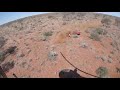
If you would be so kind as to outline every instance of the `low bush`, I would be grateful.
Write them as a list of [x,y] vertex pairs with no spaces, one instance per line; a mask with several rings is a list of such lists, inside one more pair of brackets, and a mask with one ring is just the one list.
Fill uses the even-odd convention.
[[92,39],[98,41],[100,41],[100,35],[106,35],[107,33],[107,31],[101,28],[97,28],[91,32],[90,37]]
[[13,60],[12,62],[8,62],[2,65],[2,67],[4,72],[8,72],[10,69],[14,68],[14,64],[15,64]]
[[48,59],[53,60],[55,60],[58,55],[55,51],[50,51],[48,54]]
[[6,41],[4,37],[0,37],[0,48],[3,47]]
[[101,28],[96,28],[98,29],[94,30],[94,32],[100,35],[106,35],[107,33],[107,31]]
[[103,18],[101,21],[102,24],[105,25],[110,25],[112,21],[111,20],[107,18]]
[[114,25],[115,25],[120,28],[120,19],[118,18],[116,18],[115,21]]
[[46,32],[42,35],[47,36],[52,36],[53,32],[51,31],[47,31],[49,32]]
[[5,57],[4,52],[1,52],[0,50],[0,63],[2,63],[4,61]]
[[108,69],[105,67],[100,67],[96,70],[96,74],[100,76],[98,77],[101,77],[102,78],[107,76],[108,74]]
[[95,40],[96,41],[100,41],[100,39],[99,35],[95,33],[91,33],[90,38],[91,39]]

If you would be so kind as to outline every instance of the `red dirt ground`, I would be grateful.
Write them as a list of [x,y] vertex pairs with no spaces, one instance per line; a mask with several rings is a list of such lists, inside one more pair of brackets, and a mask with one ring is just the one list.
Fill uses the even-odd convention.
[[[59,72],[63,69],[70,69],[74,70],[74,66],[73,68],[69,63],[67,63],[61,55],[60,52],[62,52],[67,59],[74,65],[78,68],[84,71],[97,76],[96,71],[99,67],[105,67],[108,69],[108,73],[107,77],[114,78],[118,78],[120,77],[120,73],[116,72],[116,68],[120,68],[120,59],[119,50],[116,50],[110,43],[120,37],[120,29],[114,24],[117,17],[106,16],[106,15],[90,13],[70,13],[65,12],[63,13],[54,13],[42,15],[39,15],[26,18],[20,21],[18,20],[7,25],[7,24],[3,26],[0,27],[0,35],[7,39],[7,41],[5,45],[1,48],[0,49],[2,51],[6,50],[8,47],[13,46],[17,46],[15,53],[8,56],[5,59],[1,64],[1,65],[7,62],[14,61],[15,63],[14,68],[10,69],[8,73],[7,71],[6,73],[9,78],[14,78],[12,74],[14,73],[20,78],[59,78]],[[96,41],[92,39],[89,38],[91,30],[95,29],[97,28],[102,28],[106,30],[108,32],[107,35],[101,36],[101,41]],[[101,22],[101,21],[104,17],[105,16],[108,18],[112,21],[112,23],[109,28],[105,27]],[[57,55],[55,60],[50,60],[48,56],[49,51],[54,51],[59,55]],[[49,36],[47,40],[45,41],[41,39],[43,35],[44,32],[50,32],[48,31],[53,31],[52,36]],[[72,37],[72,32],[77,31],[78,31],[82,33],[76,38]],[[78,72],[79,74],[84,77],[89,78],[95,78],[93,77],[85,74],[79,71]],[[87,46],[85,49],[79,45],[83,42],[85,42]],[[100,58],[96,58],[97,56],[106,57],[105,61],[104,61]],[[111,63],[107,62],[109,55],[112,60],[112,62]],[[120,45],[120,43],[116,41],[118,44],[118,48]],[[113,50],[114,54],[109,53]],[[115,32],[115,36],[111,34]],[[24,54],[24,57],[19,55]]]

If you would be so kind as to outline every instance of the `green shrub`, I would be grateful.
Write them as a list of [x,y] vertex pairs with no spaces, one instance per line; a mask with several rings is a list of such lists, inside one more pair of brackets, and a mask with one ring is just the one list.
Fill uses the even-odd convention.
[[48,16],[48,19],[55,19],[55,17],[53,16]]
[[52,36],[53,32],[51,31],[47,31],[49,32],[45,32],[44,35],[45,36]]
[[101,28],[97,28],[91,32],[90,38],[97,41],[100,41],[100,35],[106,35],[107,33],[107,31]]
[[112,21],[111,20],[107,18],[103,18],[101,21],[102,24],[106,25],[110,25]]
[[96,28],[98,29],[94,30],[94,32],[100,35],[106,35],[107,33],[107,31],[101,28]]
[[100,41],[100,38],[98,34],[96,33],[91,33],[90,38],[96,41]]
[[53,16],[48,16],[48,18],[53,18]]
[[72,37],[74,38],[78,38],[78,35],[73,35]]
[[53,32],[51,31],[47,31],[49,32],[44,32],[42,36],[41,35],[41,40],[44,41],[48,40],[49,36],[52,36]]
[[96,74],[100,76],[98,77],[102,77],[102,78],[107,76],[108,74],[108,69],[105,67],[100,67],[96,70]]

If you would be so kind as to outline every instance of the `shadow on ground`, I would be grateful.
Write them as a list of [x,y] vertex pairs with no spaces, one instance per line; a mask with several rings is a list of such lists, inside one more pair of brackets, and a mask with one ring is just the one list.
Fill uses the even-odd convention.
[[60,71],[59,74],[59,78],[86,78],[81,76],[77,73],[77,69],[72,70],[68,69],[64,69]]

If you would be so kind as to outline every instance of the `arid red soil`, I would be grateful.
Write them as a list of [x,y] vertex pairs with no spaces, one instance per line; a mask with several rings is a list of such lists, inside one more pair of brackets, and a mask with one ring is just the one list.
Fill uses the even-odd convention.
[[[4,37],[6,41],[4,45],[0,47],[0,51],[4,51],[10,47],[13,46],[17,46],[14,53],[6,56],[4,60],[0,63],[0,64],[4,69],[4,64],[10,62],[14,62],[14,66],[4,73],[10,78],[14,78],[13,73],[17,75],[17,77],[22,78],[59,78],[59,72],[64,69],[69,69],[74,70],[74,67],[72,66],[67,62],[65,60],[60,53],[61,51],[65,57],[74,65],[78,68],[88,73],[98,76],[100,76],[101,75],[97,73],[97,71],[99,67],[103,67],[107,69],[107,74],[100,77],[111,78],[119,78],[120,76],[120,40],[119,42],[120,36],[120,18],[101,14],[97,14],[88,12],[87,13],[71,12],[62,12],[58,13],[53,13],[29,17],[11,22],[7,24],[0,26],[0,37]],[[82,76],[88,78],[93,78],[95,77],[91,76],[79,71],[76,71]],[[79,35],[75,33],[80,33],[80,35]],[[102,74],[105,71],[101,71]],[[98,31],[100,30],[104,30],[102,31]]]

